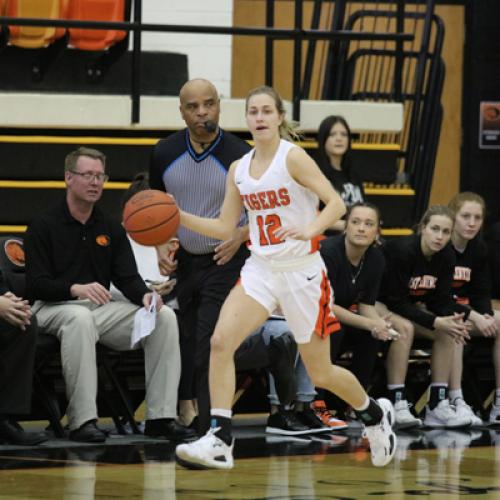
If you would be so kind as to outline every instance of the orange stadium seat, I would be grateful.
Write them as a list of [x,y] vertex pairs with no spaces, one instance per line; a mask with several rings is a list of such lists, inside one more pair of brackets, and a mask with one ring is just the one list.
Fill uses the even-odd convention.
[[[7,32],[5,26],[0,26],[0,49],[1,49],[6,45],[7,41]],[[4,16],[5,12],[6,0],[0,0],[0,16]]]
[[[124,21],[125,15],[125,0],[71,0],[69,8],[69,18],[76,20],[99,21]],[[69,44],[77,49],[93,51],[100,51],[105,50],[114,44],[124,39],[126,35],[126,31],[70,28],[69,31],[70,35]]]
[[[17,17],[42,18],[52,18],[56,19],[65,17],[65,10],[66,0],[4,0],[6,16]],[[62,37],[66,32],[65,28],[26,26],[9,26],[9,43],[19,47],[36,49],[45,47],[49,45],[55,40]]]

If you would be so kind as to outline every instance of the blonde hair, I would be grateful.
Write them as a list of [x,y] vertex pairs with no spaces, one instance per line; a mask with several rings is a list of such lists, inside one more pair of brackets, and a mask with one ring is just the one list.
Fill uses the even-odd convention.
[[474,202],[480,205],[482,209],[483,219],[485,215],[486,207],[484,198],[476,193],[467,191],[456,194],[448,204],[449,208],[454,211],[455,214],[459,212],[463,205],[467,202]]
[[277,111],[281,115],[283,119],[279,129],[280,137],[290,141],[297,141],[301,139],[300,134],[297,132],[295,124],[285,118],[286,112],[282,99],[278,92],[273,87],[265,86],[260,86],[253,89],[247,95],[245,103],[245,112],[248,113],[248,104],[251,97],[263,94],[270,96],[274,100]]
[[448,217],[452,223],[453,227],[455,219],[455,214],[452,209],[447,206],[443,205],[431,205],[426,211],[423,215],[418,225],[418,232],[420,233],[421,229],[429,223],[431,217],[436,215]]

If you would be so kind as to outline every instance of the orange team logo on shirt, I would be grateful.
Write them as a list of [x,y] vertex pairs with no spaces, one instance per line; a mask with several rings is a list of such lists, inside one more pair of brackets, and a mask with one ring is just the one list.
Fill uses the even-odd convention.
[[437,279],[435,276],[427,275],[416,277],[412,277],[409,282],[409,288],[413,290],[422,289],[433,289],[436,287]]
[[105,247],[109,246],[110,242],[110,237],[107,235],[98,235],[96,238],[96,243],[100,246]]
[[25,267],[25,254],[24,250],[23,245],[19,240],[10,239],[5,242],[4,247],[5,254],[10,261],[15,265],[21,267]]
[[454,277],[453,277],[455,281],[468,282],[471,280],[471,269],[468,267],[459,266],[455,266],[454,273]]
[[437,277],[429,275],[425,275],[421,276],[415,277],[410,278],[409,285],[410,295],[416,296],[417,295],[425,295],[428,290],[436,289]]

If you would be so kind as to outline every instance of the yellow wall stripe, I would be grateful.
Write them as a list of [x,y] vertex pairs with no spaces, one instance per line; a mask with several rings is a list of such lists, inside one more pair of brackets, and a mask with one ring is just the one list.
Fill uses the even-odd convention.
[[390,228],[385,229],[382,229],[380,233],[384,236],[406,236],[411,235],[413,234],[413,230],[409,228]]
[[14,233],[25,232],[28,226],[24,225],[0,225],[0,233]]
[[[389,229],[382,229],[381,232],[383,236],[404,236],[413,234],[412,230],[408,228],[393,228]],[[24,225],[0,225],[0,233],[16,233],[25,232],[28,226]]]
[[[151,146],[156,144],[161,138],[125,138],[103,137],[81,136],[16,136],[0,135],[0,143],[49,144],[89,144],[112,145],[135,146]],[[390,144],[378,143],[371,144],[357,143],[353,143],[352,148],[356,150],[375,150],[400,151],[400,145],[391,143]],[[300,141],[296,143],[305,149],[314,149],[318,147],[317,141]],[[248,141],[251,145],[253,141]]]
[[54,144],[90,144],[135,146],[136,145],[153,145],[157,143],[160,138],[123,138],[103,137],[81,136],[63,136],[4,136],[0,136],[0,142],[5,143],[21,143]]
[[[7,180],[0,180],[0,188],[29,189],[63,189],[66,187],[64,181],[41,181]],[[415,192],[412,188],[401,188],[365,187],[365,194],[370,195],[408,196],[414,196]],[[104,189],[127,189],[131,183],[127,182],[114,182],[110,181],[104,185]]]
[[366,195],[375,195],[398,196],[415,196],[415,191],[410,188],[381,188],[365,187],[364,190]]
[[[66,187],[64,181],[24,181],[4,180],[0,180],[0,188],[29,189],[65,189]],[[104,184],[104,189],[119,190],[125,190],[130,186],[130,182],[108,182]]]

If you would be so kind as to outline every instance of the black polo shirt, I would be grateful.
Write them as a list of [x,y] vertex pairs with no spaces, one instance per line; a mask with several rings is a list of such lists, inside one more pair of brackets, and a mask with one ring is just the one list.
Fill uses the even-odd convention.
[[85,284],[97,281],[109,290],[111,280],[130,301],[138,305],[142,305],[142,299],[148,289],[138,273],[133,253],[125,232],[120,223],[107,216],[96,205],[87,223],[83,224],[72,217],[65,199],[46,213],[36,218],[30,223],[25,238],[27,292],[30,300],[57,301],[71,300],[70,287],[74,284]]

